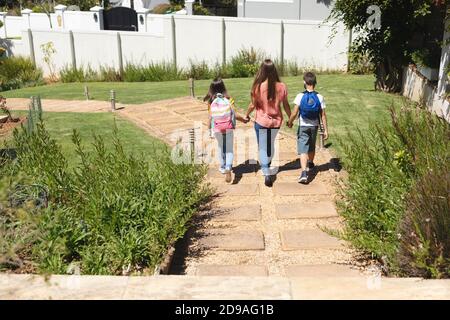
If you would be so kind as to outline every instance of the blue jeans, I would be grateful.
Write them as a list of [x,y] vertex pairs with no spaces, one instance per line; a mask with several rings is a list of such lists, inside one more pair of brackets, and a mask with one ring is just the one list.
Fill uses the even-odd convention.
[[267,128],[262,126],[255,122],[254,128],[255,128],[257,139],[259,155],[259,160],[261,167],[262,172],[264,176],[271,175],[270,168],[271,162],[275,152],[274,147],[275,139],[280,128]]
[[218,143],[218,155],[220,163],[220,168],[224,170],[231,170],[233,162],[234,155],[233,146],[234,135],[233,134],[233,130],[227,130],[227,133],[215,133],[215,137]]

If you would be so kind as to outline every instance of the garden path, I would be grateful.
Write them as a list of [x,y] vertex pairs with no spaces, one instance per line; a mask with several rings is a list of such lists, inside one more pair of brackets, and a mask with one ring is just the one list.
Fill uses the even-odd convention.
[[[230,184],[226,184],[216,165],[211,165],[206,180],[218,191],[211,205],[197,215],[188,233],[177,245],[171,273],[193,275],[236,276],[318,276],[347,277],[360,276],[363,268],[355,261],[356,253],[341,242],[322,230],[328,229],[340,229],[343,223],[336,211],[334,203],[337,178],[344,174],[327,149],[317,151],[316,168],[313,172],[314,180],[308,185],[298,185],[299,163],[296,152],[296,139],[291,134],[281,131],[277,138],[278,152],[273,162],[280,170],[272,188],[266,188],[255,160],[257,156],[254,148],[247,146],[256,146],[255,134],[251,124],[238,123],[235,139],[245,143],[235,147],[234,181]],[[195,127],[198,138],[200,130],[206,133],[207,108],[204,103],[189,97],[180,98],[137,105],[118,105],[117,114],[132,121],[150,134],[173,145],[177,142],[173,138],[173,130],[188,130]],[[42,100],[43,111],[78,112],[103,112],[111,110],[109,103],[100,101],[80,101]],[[8,104],[12,110],[26,109],[28,101],[24,99],[8,99]],[[197,144],[199,158],[208,147],[214,149],[215,141],[207,138]]]

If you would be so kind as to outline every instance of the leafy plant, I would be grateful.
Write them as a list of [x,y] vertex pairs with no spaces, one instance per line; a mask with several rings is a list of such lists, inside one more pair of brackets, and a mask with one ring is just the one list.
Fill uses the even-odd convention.
[[239,50],[237,54],[232,58],[230,63],[231,65],[230,72],[232,77],[236,78],[243,77],[250,77],[255,75],[258,70],[261,63],[265,57],[262,51],[257,50],[253,48],[247,49],[243,49]]
[[416,183],[406,200],[408,204],[405,214],[399,226],[400,242],[398,257],[401,273],[410,276],[416,276],[428,278],[450,278],[450,198],[449,194],[450,186],[450,175],[448,165],[444,165],[443,168],[425,175]]
[[[406,105],[399,113],[391,107],[392,124],[388,125],[372,124],[370,130],[364,133],[358,129],[340,142],[344,149],[343,160],[349,174],[346,186],[341,192],[342,200],[338,203],[346,225],[343,237],[351,242],[354,246],[367,252],[384,263],[392,273],[409,273],[402,268],[398,254],[400,239],[406,238],[402,231],[414,229],[414,222],[423,222],[417,210],[429,197],[441,197],[442,186],[427,191],[419,200],[415,194],[421,187],[415,182],[424,180],[425,186],[429,175],[439,172],[441,177],[448,173],[448,168],[450,149],[450,125],[444,120],[421,109]],[[442,214],[438,210],[431,219],[437,223],[433,230],[440,230],[448,225],[440,218]],[[399,232],[399,227],[406,211],[409,217],[403,228]],[[430,200],[430,206],[422,214],[432,214],[434,202]],[[436,241],[432,238],[432,233],[424,233],[423,238],[428,241]],[[411,205],[410,199],[414,199],[417,208]],[[433,254],[428,257],[431,261],[436,254],[433,248]],[[446,241],[445,238],[439,237],[437,241]],[[408,245],[414,246],[414,243],[406,243],[404,247]]]
[[[102,137],[94,136],[93,152],[86,152],[78,133],[74,131],[72,139],[77,152],[78,166],[71,170],[61,148],[46,131],[44,123],[39,122],[35,131],[15,131],[12,143],[17,151],[17,161],[9,161],[0,180],[0,233],[0,268],[8,269],[21,268],[32,272],[55,273],[66,273],[76,264],[83,274],[108,274],[151,273],[156,265],[160,263],[169,246],[185,233],[189,220],[210,194],[203,182],[206,167],[190,164],[175,165],[171,160],[169,150],[163,148],[148,157],[126,154],[115,130],[113,134],[114,140],[112,149],[107,148]],[[36,200],[40,194],[45,194],[45,206],[36,206]],[[30,192],[30,186],[37,186],[38,192]]]
[[14,56],[0,61],[0,90],[8,90],[30,86],[35,86],[43,83],[43,73],[41,69],[36,67],[30,59],[24,57],[18,56]]
[[53,62],[53,56],[56,52],[53,42],[48,42],[40,45],[43,55],[43,60],[46,64],[49,70],[50,76],[50,81],[55,82],[57,79],[55,70],[55,66]]
[[400,0],[337,0],[332,11],[331,18],[344,22],[347,27],[353,29],[358,35],[353,43],[356,51],[362,54],[368,54],[375,67],[376,82],[375,87],[380,90],[394,92],[401,91],[402,75],[402,67],[411,62],[411,54],[415,51],[433,50],[441,52],[438,42],[442,41],[446,5],[445,1],[424,0],[426,1]]

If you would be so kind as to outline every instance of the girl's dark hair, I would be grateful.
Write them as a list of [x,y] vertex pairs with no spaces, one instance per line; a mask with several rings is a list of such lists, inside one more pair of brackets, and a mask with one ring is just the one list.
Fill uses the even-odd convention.
[[261,85],[264,81],[268,80],[268,87],[267,100],[274,100],[276,97],[276,83],[281,82],[275,65],[270,59],[265,59],[261,65],[256,75],[252,88],[252,93],[255,94],[259,90]]
[[220,77],[216,77],[212,82],[210,85],[209,90],[207,94],[204,98],[204,101],[208,101],[208,103],[212,103],[212,102],[217,94],[220,93],[225,96],[227,96],[227,91],[225,85],[223,81]]

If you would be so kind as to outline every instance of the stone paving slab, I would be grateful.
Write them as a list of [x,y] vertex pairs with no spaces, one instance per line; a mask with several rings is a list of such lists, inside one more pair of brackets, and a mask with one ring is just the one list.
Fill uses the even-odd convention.
[[278,219],[291,219],[320,218],[337,217],[338,215],[334,206],[331,202],[327,201],[322,202],[308,203],[300,203],[276,204],[275,207],[276,215]]
[[295,195],[324,195],[328,194],[327,188],[323,184],[313,181],[311,184],[305,185],[295,182],[275,182],[273,188],[276,195],[286,196]]
[[315,249],[336,249],[343,248],[342,242],[338,239],[329,235],[323,231],[312,229],[307,229],[305,230],[286,230],[281,232],[280,235],[282,247],[283,250],[292,250]]
[[238,184],[226,184],[220,185],[217,189],[218,194],[222,194],[228,196],[250,196],[255,195],[255,196],[259,194],[259,185],[257,184],[245,184],[242,183]]
[[217,221],[259,221],[261,218],[261,206],[259,203],[254,205],[249,205],[238,207],[222,207],[214,209],[214,220]]
[[322,265],[289,265],[285,267],[285,275],[288,277],[360,277],[364,275],[357,270],[345,265],[332,264]]
[[268,272],[267,267],[263,266],[251,265],[199,265],[196,272],[198,276],[242,276],[249,277],[262,276],[260,277],[268,276]]
[[231,251],[261,250],[264,250],[265,246],[264,241],[264,237],[262,232],[256,230],[236,231],[221,231],[211,231],[199,240],[200,246],[208,248],[213,248],[218,250]]

